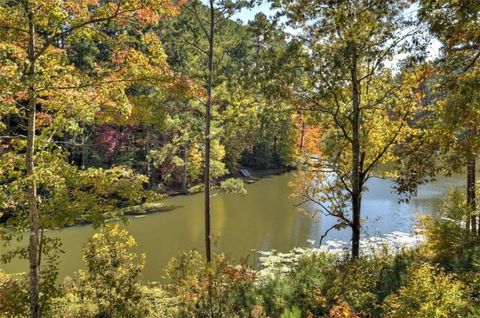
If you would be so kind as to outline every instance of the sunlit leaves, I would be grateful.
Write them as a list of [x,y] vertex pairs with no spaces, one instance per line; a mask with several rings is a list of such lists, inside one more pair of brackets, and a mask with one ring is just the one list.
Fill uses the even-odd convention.
[[[26,127],[28,120],[26,112],[28,101],[34,100],[37,106],[36,113],[34,171],[31,177],[36,180],[41,228],[57,227],[82,221],[90,221],[98,224],[115,215],[119,207],[142,203],[151,195],[144,191],[146,177],[136,174],[132,170],[119,166],[108,169],[96,168],[82,169],[71,162],[68,151],[77,146],[77,137],[85,134],[87,128],[100,124],[120,125],[131,122],[131,113],[143,104],[130,97],[131,91],[140,86],[146,86],[153,91],[161,91],[166,87],[174,87],[175,81],[169,69],[160,39],[152,33],[144,32],[144,28],[157,23],[159,19],[176,15],[182,2],[166,0],[127,0],[123,1],[73,0],[62,1],[58,0],[21,0],[0,2],[0,70],[2,74],[0,81],[0,131],[2,135],[0,142],[0,196],[1,200],[0,212],[10,224],[21,230],[28,226],[26,189],[30,179],[25,178]],[[183,85],[181,95],[190,88]],[[133,29],[141,35],[132,36]]]

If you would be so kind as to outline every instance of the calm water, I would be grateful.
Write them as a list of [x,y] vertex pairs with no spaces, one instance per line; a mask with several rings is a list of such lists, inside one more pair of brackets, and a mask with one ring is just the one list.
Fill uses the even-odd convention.
[[[248,194],[244,196],[221,194],[212,198],[212,229],[215,236],[215,251],[225,253],[237,259],[249,255],[256,260],[256,250],[267,250],[274,249],[285,252],[295,247],[312,246],[309,240],[315,240],[317,245],[320,235],[336,221],[331,218],[323,218],[315,223],[298,212],[288,197],[290,191],[287,183],[293,179],[293,173],[279,176],[269,177],[247,186]],[[147,258],[144,275],[147,280],[160,280],[163,273],[163,269],[169,259],[186,250],[197,249],[203,252],[203,194],[188,196],[179,196],[166,200],[165,204],[172,208],[165,212],[155,213],[142,218],[132,218],[126,227],[137,240],[139,252],[145,253]],[[422,187],[418,197],[407,204],[399,204],[397,196],[392,193],[390,180],[371,179],[368,184],[369,191],[364,196],[362,204],[363,218],[369,220],[364,227],[365,234],[372,235],[386,234],[395,231],[410,231],[418,214],[431,214],[436,212],[445,193],[451,186],[463,184],[463,180],[457,178],[440,180],[434,183]],[[95,231],[91,226],[79,226],[57,231],[50,231],[49,235],[61,236],[65,253],[61,257],[61,277],[72,274],[84,265],[81,256],[82,246]],[[0,265],[1,268],[10,273],[27,271],[27,263],[23,261],[16,261],[7,265]],[[349,230],[330,232],[326,239],[335,239],[350,240]]]

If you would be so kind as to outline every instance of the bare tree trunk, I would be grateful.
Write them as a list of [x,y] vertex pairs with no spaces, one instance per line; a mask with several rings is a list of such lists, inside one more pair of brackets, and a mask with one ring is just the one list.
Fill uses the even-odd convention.
[[360,252],[361,206],[362,184],[361,176],[360,141],[360,127],[361,121],[360,98],[360,90],[357,75],[357,60],[355,52],[352,59],[351,79],[352,79],[352,141],[352,198],[352,248],[351,255],[353,260],[354,259],[358,258]]
[[151,128],[149,125],[146,129],[146,138],[145,157],[147,158],[146,163],[147,163],[146,172],[148,178],[148,182],[149,188],[153,188],[152,175],[151,163],[150,160],[148,158],[149,152],[150,154],[151,144]]
[[189,148],[187,143],[185,143],[184,146],[184,164],[183,171],[182,188],[182,192],[185,194],[189,193],[188,192],[188,150]]
[[301,128],[301,132],[299,148],[300,151],[303,151],[304,146],[305,130],[305,122],[302,122]]
[[211,262],[211,226],[210,195],[210,159],[211,135],[210,137],[211,129],[211,116],[212,96],[213,74],[214,41],[214,29],[215,19],[214,0],[209,1],[210,16],[208,40],[209,45],[208,54],[208,62],[207,85],[206,84],[207,92],[207,96],[205,120],[206,121],[205,128],[205,166],[204,170],[205,206],[205,242],[206,258],[207,262]]
[[476,160],[474,156],[468,160],[467,167],[467,206],[468,204],[470,222],[467,222],[467,224],[470,223],[470,227],[472,235],[474,235],[477,233],[476,210],[476,170],[475,172],[476,166]]
[[[82,136],[81,155],[81,169],[85,169],[86,167],[87,161],[86,163],[87,157],[87,133],[84,132]],[[87,130],[85,129],[87,128],[83,127],[84,130]]]
[[34,157],[35,145],[36,117],[36,91],[34,83],[35,67],[35,27],[33,21],[33,14],[26,2],[25,8],[28,16],[29,26],[28,59],[30,63],[28,73],[28,77],[31,81],[28,94],[28,122],[27,135],[26,158],[26,174],[28,186],[28,209],[30,220],[29,255],[29,273],[30,315],[31,318],[38,318],[40,314],[39,291],[40,293],[40,223],[37,202],[37,187],[35,177]]

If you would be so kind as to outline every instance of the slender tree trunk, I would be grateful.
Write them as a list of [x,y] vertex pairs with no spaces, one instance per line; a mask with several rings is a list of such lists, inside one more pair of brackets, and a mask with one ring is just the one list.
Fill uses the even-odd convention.
[[153,188],[152,175],[151,163],[150,160],[148,158],[149,152],[150,154],[151,144],[151,128],[149,125],[146,129],[146,138],[145,157],[147,158],[146,163],[147,163],[146,172],[148,178],[148,182],[149,188]]
[[28,122],[27,135],[26,158],[26,174],[28,186],[28,209],[30,220],[29,255],[29,273],[30,315],[31,318],[38,318],[40,314],[39,292],[40,288],[40,223],[37,202],[37,187],[35,178],[34,155],[35,148],[36,114],[36,91],[34,83],[35,67],[35,27],[33,21],[33,14],[26,2],[26,11],[28,16],[29,24],[28,58],[29,62],[28,78],[31,82],[30,83],[28,95]]
[[185,142],[183,152],[184,150],[184,159],[183,157],[184,162],[183,173],[182,188],[182,192],[185,194],[189,193],[188,192],[188,150],[189,148],[187,142],[186,144]]
[[[84,132],[83,136],[82,136],[81,155],[81,169],[85,169],[86,168],[87,160],[87,150],[88,152],[87,145],[87,133]],[[83,127],[84,130],[87,130],[85,129],[87,128]]]
[[352,259],[358,258],[360,252],[361,206],[362,184],[361,176],[360,141],[360,127],[361,121],[360,98],[360,93],[359,84],[357,76],[357,59],[354,52],[352,60],[351,78],[352,80],[352,139],[352,192],[351,196],[352,202],[352,249],[351,253]]
[[303,151],[304,146],[305,130],[305,122],[302,122],[301,128],[301,132],[299,148],[300,151]]
[[476,160],[474,156],[468,160],[467,167],[467,203],[469,211],[470,221],[466,224],[470,223],[470,227],[472,235],[477,233],[476,207],[476,170],[475,172],[476,166]]
[[211,226],[210,195],[210,159],[211,135],[210,137],[211,129],[211,116],[212,96],[213,74],[214,41],[214,27],[215,21],[214,0],[209,0],[210,8],[209,36],[208,40],[209,44],[208,55],[208,60],[207,83],[206,87],[207,91],[207,96],[205,120],[205,158],[204,177],[205,199],[205,242],[206,258],[207,262],[211,262]]

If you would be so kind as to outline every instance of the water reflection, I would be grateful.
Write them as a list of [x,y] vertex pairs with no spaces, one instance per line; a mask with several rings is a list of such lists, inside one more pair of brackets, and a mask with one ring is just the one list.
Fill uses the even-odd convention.
[[[249,193],[245,196],[219,194],[212,199],[212,231],[215,236],[215,250],[226,253],[235,258],[245,257],[249,254],[255,254],[254,250],[271,250],[287,251],[298,246],[304,247],[312,245],[306,240],[318,240],[322,233],[337,221],[332,218],[322,218],[316,222],[299,213],[289,198],[290,190],[287,183],[292,179],[292,173],[264,179],[247,187]],[[147,255],[145,278],[149,280],[161,279],[162,269],[170,258],[185,250],[196,249],[203,252],[203,194],[187,196],[179,196],[167,200],[165,211],[140,218],[132,218],[127,227],[138,243],[138,251]],[[419,196],[407,204],[399,204],[397,195],[391,192],[392,183],[387,180],[372,178],[367,185],[370,191],[364,194],[362,211],[367,222],[364,227],[364,235],[379,235],[398,230],[409,231],[415,223],[416,214],[431,214],[438,210],[442,195],[453,185],[459,185],[462,181],[458,179],[441,180],[437,183],[420,187]],[[65,229],[60,232],[50,232],[49,235],[61,236],[66,253],[61,256],[61,271],[60,276],[71,275],[82,266],[81,251],[83,245],[94,232],[90,225]],[[15,262],[1,267],[8,272],[27,271],[27,262]],[[334,239],[350,240],[349,229],[341,231],[330,231],[325,240]]]

